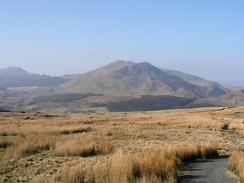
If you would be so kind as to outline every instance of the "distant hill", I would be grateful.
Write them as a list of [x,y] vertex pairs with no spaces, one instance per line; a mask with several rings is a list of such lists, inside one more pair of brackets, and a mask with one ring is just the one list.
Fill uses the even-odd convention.
[[10,112],[10,110],[5,109],[1,107],[0,108],[0,112]]
[[190,107],[198,107],[221,106],[243,106],[244,104],[244,90],[240,90],[242,91],[238,91],[216,97],[202,98],[198,98],[190,104]]
[[224,106],[240,106],[244,105],[244,90],[240,90],[242,91],[237,91],[229,94],[209,99],[212,103],[214,103]]
[[200,86],[200,87],[204,88],[205,92],[207,96],[218,96],[223,95],[232,91],[230,87],[227,88],[220,84],[216,82],[211,81],[201,78],[200,77],[189,74],[183,72],[172,70],[161,69],[162,71],[172,75],[174,76],[178,76],[179,77],[185,81],[194,85]]
[[37,86],[54,87],[59,85],[65,82],[67,80],[61,77],[50,77],[52,76],[33,74],[29,73],[21,68],[17,67],[8,67],[6,68],[0,69],[0,88],[15,87],[20,87]]
[[243,89],[244,89],[244,87],[240,86],[227,83],[221,83],[221,85],[225,87],[227,89],[233,92],[239,91]]
[[162,69],[156,67],[147,62],[137,63],[120,60],[83,74],[67,75],[60,77],[55,77],[30,73],[18,67],[11,67],[0,69],[0,99],[2,110],[11,109],[15,110],[46,111],[57,111],[70,112],[106,110],[115,111],[158,110],[162,109],[183,108],[235,105],[244,105],[244,92],[242,91],[232,93],[232,88],[239,89],[234,87],[226,87],[216,82],[211,81],[189,74],[177,71]]
[[101,93],[106,95],[127,96],[157,95],[168,95],[194,97],[202,97],[217,96],[225,94],[230,91],[217,83],[201,79],[201,83],[191,81],[186,78],[186,74],[179,74],[173,73],[167,70],[160,69],[154,66],[149,63],[144,62],[140,63],[136,63],[128,61],[115,61],[115,62],[93,71],[83,74],[75,75],[71,76],[69,81],[58,88],[58,92],[69,92],[94,93]]

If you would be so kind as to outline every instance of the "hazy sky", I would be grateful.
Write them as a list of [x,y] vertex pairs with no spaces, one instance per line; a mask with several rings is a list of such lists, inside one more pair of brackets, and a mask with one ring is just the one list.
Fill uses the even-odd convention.
[[19,66],[31,72],[58,75],[69,73],[82,73],[116,60],[121,59],[139,62],[146,61],[163,68],[180,70],[191,73],[210,79],[223,82],[230,82],[244,85],[244,0],[96,0],[0,0],[0,67],[13,66]]

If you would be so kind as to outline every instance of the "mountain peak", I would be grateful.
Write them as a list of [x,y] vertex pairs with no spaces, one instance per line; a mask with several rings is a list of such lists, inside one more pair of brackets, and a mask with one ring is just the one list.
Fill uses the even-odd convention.
[[131,61],[121,60],[115,60],[115,61],[109,64],[109,65],[114,64],[133,64],[135,63]]
[[141,62],[134,64],[138,66],[139,66],[143,68],[157,68],[155,66],[148,62]]
[[148,62],[140,62],[138,63],[139,65],[152,66],[152,64]]
[[107,65],[106,65],[101,68],[97,69],[98,70],[102,70],[100,69],[105,70],[116,70],[126,66],[132,65],[136,64],[135,63],[131,61],[117,60],[113,62]]
[[142,68],[142,67],[146,68],[147,67],[155,67],[148,62],[141,62],[137,63],[132,61],[118,60],[117,60],[113,62],[107,65],[106,65],[103,67],[101,68],[107,69],[111,69],[116,70],[121,68],[124,67],[128,66],[133,67],[138,67],[138,66]]
[[107,65],[108,66],[120,66],[133,65],[135,64],[135,62],[122,60],[117,60]]

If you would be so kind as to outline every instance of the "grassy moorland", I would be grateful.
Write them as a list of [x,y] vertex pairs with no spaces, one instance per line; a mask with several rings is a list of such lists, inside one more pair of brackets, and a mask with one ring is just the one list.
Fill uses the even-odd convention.
[[[235,108],[205,108],[181,110],[172,110],[148,112],[110,113],[59,114],[29,113],[0,113],[0,182],[61,182],[74,183],[78,182],[97,183],[104,182],[113,183],[117,182],[126,183],[140,183],[175,182],[177,177],[177,169],[181,163],[201,158],[215,157],[219,155],[228,153],[237,145],[243,148],[244,145],[242,141],[244,134],[244,107],[237,107]],[[244,168],[236,164],[237,160],[230,159],[229,168],[237,170],[240,175]]]
[[87,169],[80,166],[70,168],[65,167],[62,171],[61,176],[61,180],[68,183],[78,182],[97,183],[105,183],[103,182],[112,183],[146,183],[150,182],[157,183],[163,182],[172,183],[176,182],[177,178],[177,170],[181,162],[185,162],[190,161],[201,158],[207,158],[218,157],[218,153],[216,148],[212,146],[191,146],[191,147],[175,149],[174,148],[164,149],[152,149],[147,152],[131,154],[123,152],[117,152],[112,155],[106,163],[102,164],[98,164],[94,166]]

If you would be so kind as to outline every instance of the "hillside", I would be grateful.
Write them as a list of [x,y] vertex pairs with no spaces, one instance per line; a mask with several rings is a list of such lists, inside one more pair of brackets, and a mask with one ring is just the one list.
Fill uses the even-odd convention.
[[244,90],[239,91],[235,92],[234,92],[230,94],[225,95],[210,99],[210,100],[212,103],[216,103],[223,106],[240,106],[244,105]]
[[76,75],[71,76],[69,81],[57,89],[58,92],[64,92],[71,93],[69,92],[91,93],[95,93],[108,95],[125,96],[159,95],[169,95],[189,97],[202,97],[217,96],[225,94],[229,92],[229,91],[217,83],[211,83],[211,88],[204,85],[200,85],[186,80],[181,76],[172,74],[164,71],[148,63],[144,62],[140,63],[136,63],[128,61],[115,61],[115,62],[93,71],[84,74]]
[[43,102],[47,102],[62,103],[71,102],[79,100],[86,98],[90,96],[97,96],[94,94],[83,94],[75,93],[71,93],[69,94],[60,94],[45,96],[41,96],[34,98],[34,103]]
[[178,76],[179,77],[185,81],[194,85],[196,85],[205,88],[205,91],[208,96],[218,96],[231,92],[234,87],[225,87],[225,86],[220,84],[216,82],[211,81],[186,73],[178,71],[172,70],[161,69],[162,71],[172,75],[174,76]]
[[35,86],[44,87],[42,86],[49,87],[54,87],[59,85],[65,82],[66,81],[64,78],[60,77],[53,77],[45,75],[33,74],[29,73],[21,68],[17,67],[9,67],[1,69],[0,70],[0,88],[2,89],[10,87],[26,87]]
[[219,106],[243,106],[244,104],[244,90],[240,90],[242,91],[238,91],[234,92],[224,95],[216,97],[204,98],[198,98],[189,105],[189,107],[202,107]]
[[229,91],[233,91],[233,92],[242,90],[244,87],[241,85],[235,85],[227,83],[221,83],[221,85],[225,87],[225,88],[231,90]]
[[0,112],[7,112],[10,111],[1,107],[0,108]]
[[171,96],[142,96],[142,97],[124,101],[112,102],[111,102],[107,104],[107,109],[110,111],[146,111],[161,110],[166,109],[183,108],[187,105],[193,102],[195,100],[192,98],[187,98]]
[[120,60],[84,74],[68,75],[60,77],[55,77],[44,75],[32,74],[18,67],[9,67],[4,69],[0,69],[0,107],[15,110],[46,111],[61,111],[70,112],[107,110],[114,111],[122,111],[155,110],[175,108],[186,108],[212,106],[239,105],[244,104],[242,94],[242,92],[230,94],[231,90],[226,88],[219,83],[206,80],[196,76],[177,71],[160,69],[146,62],[136,63],[129,61],[124,61]]

